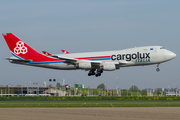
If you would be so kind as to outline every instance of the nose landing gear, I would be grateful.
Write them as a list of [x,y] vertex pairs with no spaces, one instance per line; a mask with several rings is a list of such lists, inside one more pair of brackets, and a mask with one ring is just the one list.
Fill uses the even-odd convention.
[[160,70],[159,65],[161,64],[157,64],[157,68],[156,71],[159,72]]

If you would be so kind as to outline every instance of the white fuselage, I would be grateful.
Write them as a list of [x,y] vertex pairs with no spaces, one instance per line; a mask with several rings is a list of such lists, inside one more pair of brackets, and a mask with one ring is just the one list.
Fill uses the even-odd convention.
[[[161,46],[148,46],[146,47],[138,47],[127,49],[115,51],[94,52],[79,53],[63,54],[59,54],[56,56],[61,56],[69,58],[75,58],[88,61],[93,61],[112,62],[112,63],[116,62],[120,63],[119,66],[120,67],[135,66],[141,66],[145,65],[158,64],[168,61],[172,59],[176,56],[176,54],[170,51],[165,49]],[[57,62],[45,62],[37,63],[29,62],[24,65],[29,65],[41,67],[56,69],[68,70],[77,69],[76,65],[64,63],[64,60]],[[11,62],[16,63],[18,62],[13,62],[13,61]]]

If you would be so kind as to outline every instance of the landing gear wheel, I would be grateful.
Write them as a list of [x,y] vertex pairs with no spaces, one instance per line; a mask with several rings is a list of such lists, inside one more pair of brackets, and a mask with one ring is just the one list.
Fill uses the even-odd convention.
[[98,77],[100,75],[96,74],[95,76]]
[[161,70],[158,68],[155,70],[158,72]]
[[159,72],[160,71],[159,66],[161,64],[157,64],[157,68],[156,71]]
[[94,73],[95,70],[93,69],[89,71],[88,76],[95,75],[95,71]]

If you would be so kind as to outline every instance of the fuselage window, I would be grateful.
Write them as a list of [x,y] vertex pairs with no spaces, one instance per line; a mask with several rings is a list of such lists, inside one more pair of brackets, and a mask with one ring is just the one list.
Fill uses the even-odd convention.
[[164,47],[160,47],[160,49],[164,49]]

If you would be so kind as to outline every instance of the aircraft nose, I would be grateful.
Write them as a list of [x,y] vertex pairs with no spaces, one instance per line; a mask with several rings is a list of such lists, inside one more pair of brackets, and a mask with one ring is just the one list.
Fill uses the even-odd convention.
[[176,54],[170,51],[167,52],[167,57],[170,59],[172,59],[176,57]]
[[175,58],[176,56],[176,54],[172,52],[172,57]]

